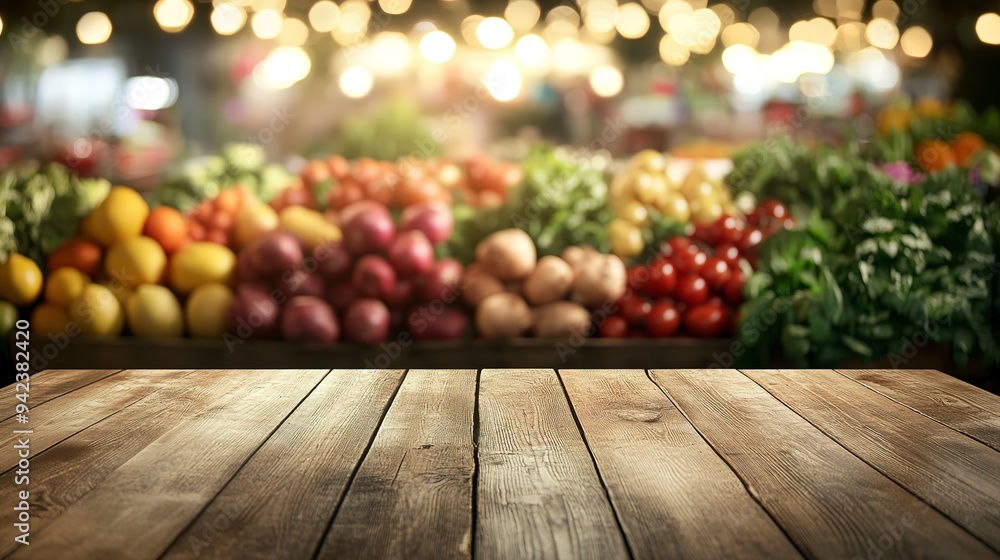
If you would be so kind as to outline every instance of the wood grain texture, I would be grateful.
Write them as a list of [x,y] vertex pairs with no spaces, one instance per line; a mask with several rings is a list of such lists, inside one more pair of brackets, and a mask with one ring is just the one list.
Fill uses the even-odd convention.
[[559,370],[567,392],[616,509],[633,552],[637,558],[729,558],[733,557],[798,558],[798,552],[764,510],[754,500],[740,481],[642,370]]
[[607,560],[630,557],[624,540],[589,453],[570,410],[564,393],[554,370],[482,370],[480,381],[479,407],[480,413],[478,451],[479,462],[476,549],[476,559],[537,558],[565,558]]
[[884,558],[943,557],[966,558],[997,558],[986,545],[839,445],[738,371],[717,369],[696,371],[652,370],[652,377],[721,456],[737,472],[765,508],[806,556],[822,558],[865,558],[872,554]]
[[311,558],[320,545],[336,506],[403,377],[403,371],[364,370],[337,370],[330,373],[254,455],[226,487],[185,531],[174,542],[164,557],[173,559],[188,558],[238,558],[242,559]]
[[[30,409],[28,425],[18,424],[14,418],[0,422],[0,443],[3,449],[10,449],[17,437],[11,431],[27,427],[35,432],[30,436],[31,454],[37,455],[64,439],[114,414],[153,393],[172,384],[175,378],[185,373],[167,370],[127,370],[98,381]],[[5,472],[17,465],[17,456],[13,453],[0,454],[0,472]]]
[[[191,416],[198,413],[231,393],[246,394],[251,386],[270,373],[247,372],[243,375],[204,375],[200,372],[179,372],[170,384],[33,457],[30,480],[31,532],[36,535],[70,506],[101,483],[105,478],[155,440]],[[17,532],[13,525],[13,509],[0,511],[0,557],[4,557],[18,547],[13,539]],[[14,496],[18,490],[13,476],[0,477],[0,495]]]
[[[42,533],[32,536],[31,546],[18,548],[11,558],[67,559],[78,558],[154,558],[160,555],[181,531],[233,476],[242,464],[328,372],[281,370],[265,374],[252,382],[248,379],[243,384],[247,391],[234,391],[216,400],[211,406],[189,417],[154,441],[112,473],[96,488],[84,496],[48,525]],[[216,375],[241,376],[246,372],[234,371],[201,371],[201,377]]]
[[[47,370],[36,373],[30,376],[29,397],[28,403],[30,407],[37,407],[43,403],[121,371],[113,369],[85,369],[83,370]],[[10,402],[10,406],[5,406],[4,413],[14,411],[14,391],[10,390],[4,393],[4,402]],[[9,416],[4,416],[3,421],[11,418],[15,414],[11,413]]]
[[984,391],[965,382],[935,370],[836,370],[840,373],[920,413],[982,442],[1000,452],[1000,396]]
[[346,495],[319,554],[319,558],[440,559],[470,557],[472,518],[472,481],[474,466],[473,422],[477,375],[475,370],[409,370],[406,377]]
[[915,412],[831,370],[794,371],[758,370],[743,372],[790,408],[861,459],[950,517],[996,550],[1000,550],[1000,453],[975,440]]

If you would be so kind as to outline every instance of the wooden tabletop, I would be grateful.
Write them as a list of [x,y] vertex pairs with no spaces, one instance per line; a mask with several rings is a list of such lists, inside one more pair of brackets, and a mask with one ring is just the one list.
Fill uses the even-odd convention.
[[[567,558],[997,558],[1000,547],[1000,398],[935,371],[539,370],[124,370],[49,370],[31,377],[28,423],[17,422],[13,386],[5,389],[0,488],[0,556],[19,558]],[[29,547],[15,542],[18,491],[29,491]],[[18,457],[14,450],[24,429],[30,430],[30,481],[17,482]]]

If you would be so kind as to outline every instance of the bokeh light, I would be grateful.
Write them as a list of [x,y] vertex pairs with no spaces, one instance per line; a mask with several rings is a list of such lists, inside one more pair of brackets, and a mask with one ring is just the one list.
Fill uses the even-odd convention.
[[81,43],[86,44],[99,44],[103,43],[109,39],[112,33],[113,28],[110,20],[107,15],[102,12],[90,12],[83,15],[77,24],[76,29],[77,36]]

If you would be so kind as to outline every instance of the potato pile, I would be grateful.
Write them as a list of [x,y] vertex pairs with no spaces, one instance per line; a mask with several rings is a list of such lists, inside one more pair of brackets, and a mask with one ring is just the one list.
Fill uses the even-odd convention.
[[586,336],[591,328],[590,310],[616,302],[626,291],[627,279],[625,264],[617,256],[601,254],[589,247],[569,247],[561,257],[547,255],[539,259],[532,239],[523,230],[509,229],[491,234],[476,247],[476,262],[466,268],[462,283],[464,300],[475,309],[475,323],[480,336],[491,339],[505,339],[532,335],[543,338],[567,338],[579,335]]
[[666,156],[653,150],[645,150],[632,157],[624,169],[617,173],[611,183],[609,191],[609,204],[614,218],[608,227],[613,253],[625,259],[639,255],[644,248],[642,229],[650,227],[650,212],[656,212],[664,218],[680,224],[691,222],[698,224],[712,224],[722,215],[738,215],[729,189],[719,181],[710,181],[701,166],[696,164],[679,184],[672,182],[667,174],[668,160]]

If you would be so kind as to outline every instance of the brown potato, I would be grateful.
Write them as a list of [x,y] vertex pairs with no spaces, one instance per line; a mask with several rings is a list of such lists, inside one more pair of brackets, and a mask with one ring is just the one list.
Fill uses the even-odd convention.
[[538,306],[565,299],[574,281],[574,275],[572,267],[564,260],[555,256],[546,256],[539,259],[534,270],[524,282],[523,295],[530,304]]
[[475,322],[477,330],[482,337],[492,339],[515,338],[523,335],[531,327],[532,319],[531,312],[526,302],[519,296],[507,293],[499,293],[488,297],[480,304],[476,311]]
[[533,332],[537,338],[568,338],[576,336],[587,337],[591,326],[591,318],[587,309],[576,303],[565,301],[559,301],[534,309]]
[[573,283],[571,299],[589,308],[598,308],[608,302],[615,302],[624,295],[627,288],[627,272],[623,261],[615,255],[602,255],[594,254],[579,271]]
[[491,234],[476,247],[476,259],[491,274],[501,280],[514,280],[526,278],[534,269],[537,258],[537,253],[532,239],[523,231],[516,229],[508,229]]

